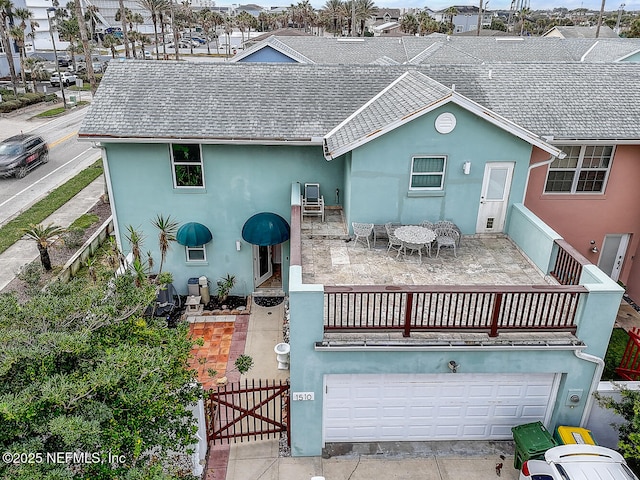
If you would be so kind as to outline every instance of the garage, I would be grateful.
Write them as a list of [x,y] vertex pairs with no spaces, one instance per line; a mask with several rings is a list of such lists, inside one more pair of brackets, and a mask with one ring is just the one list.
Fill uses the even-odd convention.
[[450,374],[370,374],[326,375],[323,404],[323,426],[324,442],[417,441],[450,440],[495,440],[512,438],[511,426],[537,421],[546,422],[556,395],[560,374]]

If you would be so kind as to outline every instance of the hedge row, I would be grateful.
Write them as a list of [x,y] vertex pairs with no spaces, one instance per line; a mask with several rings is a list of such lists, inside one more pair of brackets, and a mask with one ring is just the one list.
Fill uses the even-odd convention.
[[0,113],[7,113],[24,107],[30,105],[47,101],[51,101],[57,98],[56,94],[45,94],[40,92],[19,94],[18,99],[15,99],[12,90],[0,89],[0,94],[2,97],[2,101],[0,104]]

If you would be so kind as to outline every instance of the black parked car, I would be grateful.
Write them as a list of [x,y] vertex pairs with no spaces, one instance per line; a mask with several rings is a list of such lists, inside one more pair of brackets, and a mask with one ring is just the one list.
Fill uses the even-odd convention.
[[49,153],[47,145],[43,139],[39,136],[27,134],[21,134],[6,139],[0,143],[0,176],[7,177],[13,175],[17,178],[23,178],[31,169],[40,164],[47,162]]

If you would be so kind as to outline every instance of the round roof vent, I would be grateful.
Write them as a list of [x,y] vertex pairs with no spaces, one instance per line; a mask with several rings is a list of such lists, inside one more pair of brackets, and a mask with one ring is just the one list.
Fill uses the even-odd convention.
[[451,113],[447,112],[441,114],[436,118],[435,123],[435,127],[438,132],[442,134],[447,134],[453,131],[456,125],[456,117]]

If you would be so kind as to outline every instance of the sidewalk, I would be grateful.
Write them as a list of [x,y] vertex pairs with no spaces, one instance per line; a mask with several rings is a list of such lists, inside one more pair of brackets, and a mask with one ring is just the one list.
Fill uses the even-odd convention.
[[[67,227],[74,221],[92,208],[99,200],[104,191],[104,177],[101,175],[69,201],[69,202],[48,217],[41,223],[46,226],[51,223],[58,226]],[[30,239],[21,239],[0,255],[0,291],[13,280],[21,267],[31,262],[39,257],[39,253],[35,242]]]

